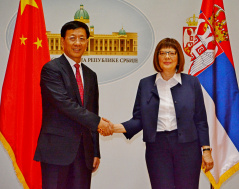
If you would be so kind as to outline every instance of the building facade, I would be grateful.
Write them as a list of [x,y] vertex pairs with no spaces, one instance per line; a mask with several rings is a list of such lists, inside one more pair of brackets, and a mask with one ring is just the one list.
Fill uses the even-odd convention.
[[[89,41],[87,49],[84,54],[85,55],[108,55],[131,56],[137,56],[137,54],[138,48],[137,50],[138,42],[138,37],[137,33],[134,33],[126,32],[123,28],[118,31],[120,32],[111,32],[113,33],[108,35],[106,34],[95,34],[94,31],[94,26],[90,26],[89,28],[90,30],[90,34]],[[56,34],[52,33],[49,31],[47,31],[48,42],[49,46],[50,54],[55,55],[64,53],[63,52],[61,45],[61,38],[60,34]],[[85,23],[88,24],[90,23],[90,18],[88,12],[85,10],[83,5],[80,5],[80,9],[75,13],[74,20],[80,21]]]

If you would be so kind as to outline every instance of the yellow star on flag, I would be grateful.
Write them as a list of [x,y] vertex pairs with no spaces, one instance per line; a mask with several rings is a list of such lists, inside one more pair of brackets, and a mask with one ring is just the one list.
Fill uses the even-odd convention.
[[37,4],[36,4],[35,0],[21,0],[21,15],[22,15],[25,9],[26,5],[30,5],[34,7],[38,8]]
[[33,43],[37,45],[37,49],[40,47],[42,47],[42,43],[41,45],[42,41],[43,40],[39,40],[39,38],[37,38],[37,42],[35,42]]
[[21,38],[20,37],[21,42],[21,46],[22,44],[26,45],[25,42],[27,39],[28,38],[24,38],[23,34]]

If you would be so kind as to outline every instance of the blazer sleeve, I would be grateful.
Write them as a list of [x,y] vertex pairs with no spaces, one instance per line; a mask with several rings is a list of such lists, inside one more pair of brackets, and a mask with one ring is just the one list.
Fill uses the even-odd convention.
[[136,134],[142,130],[141,115],[141,81],[140,83],[137,92],[136,98],[133,110],[133,117],[129,120],[125,122],[122,123],[125,128],[126,132],[124,134],[127,139],[130,139]]
[[200,144],[201,146],[210,145],[209,138],[209,132],[208,127],[207,116],[204,101],[201,85],[197,77],[195,77],[195,94],[196,98],[195,103],[195,109],[194,120],[197,130],[199,138]]
[[100,117],[94,113],[89,111],[86,109],[82,107],[73,99],[69,96],[68,91],[67,91],[65,86],[67,82],[70,83],[70,81],[63,81],[64,79],[61,72],[60,67],[52,64],[45,64],[41,72],[41,80],[40,84],[41,86],[42,96],[48,100],[51,104],[57,108],[59,112],[60,112],[66,116],[82,125],[82,126],[86,127],[92,131],[97,131],[98,125],[100,121]]

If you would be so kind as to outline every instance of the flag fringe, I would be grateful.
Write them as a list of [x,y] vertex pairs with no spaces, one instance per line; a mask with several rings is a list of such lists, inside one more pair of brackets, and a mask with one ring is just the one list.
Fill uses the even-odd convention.
[[29,188],[22,173],[17,164],[16,160],[15,155],[11,147],[5,138],[0,131],[0,141],[2,142],[3,146],[8,153],[10,158],[11,158],[14,169],[16,173],[16,175],[19,181],[22,185],[24,189],[29,189]]
[[220,176],[219,181],[217,184],[212,174],[209,172],[205,173],[204,171],[205,174],[208,178],[210,182],[214,188],[215,189],[220,189],[221,185],[229,178],[235,173],[238,171],[239,171],[239,163],[238,163],[233,166],[223,174]]

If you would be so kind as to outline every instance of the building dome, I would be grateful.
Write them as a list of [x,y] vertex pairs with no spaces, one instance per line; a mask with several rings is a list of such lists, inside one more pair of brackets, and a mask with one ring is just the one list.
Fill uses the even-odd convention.
[[119,31],[119,35],[126,35],[126,32],[123,28]]
[[74,18],[74,20],[80,21],[85,23],[89,23],[89,15],[87,11],[85,10],[83,5],[81,3],[80,8],[80,9],[76,11]]

